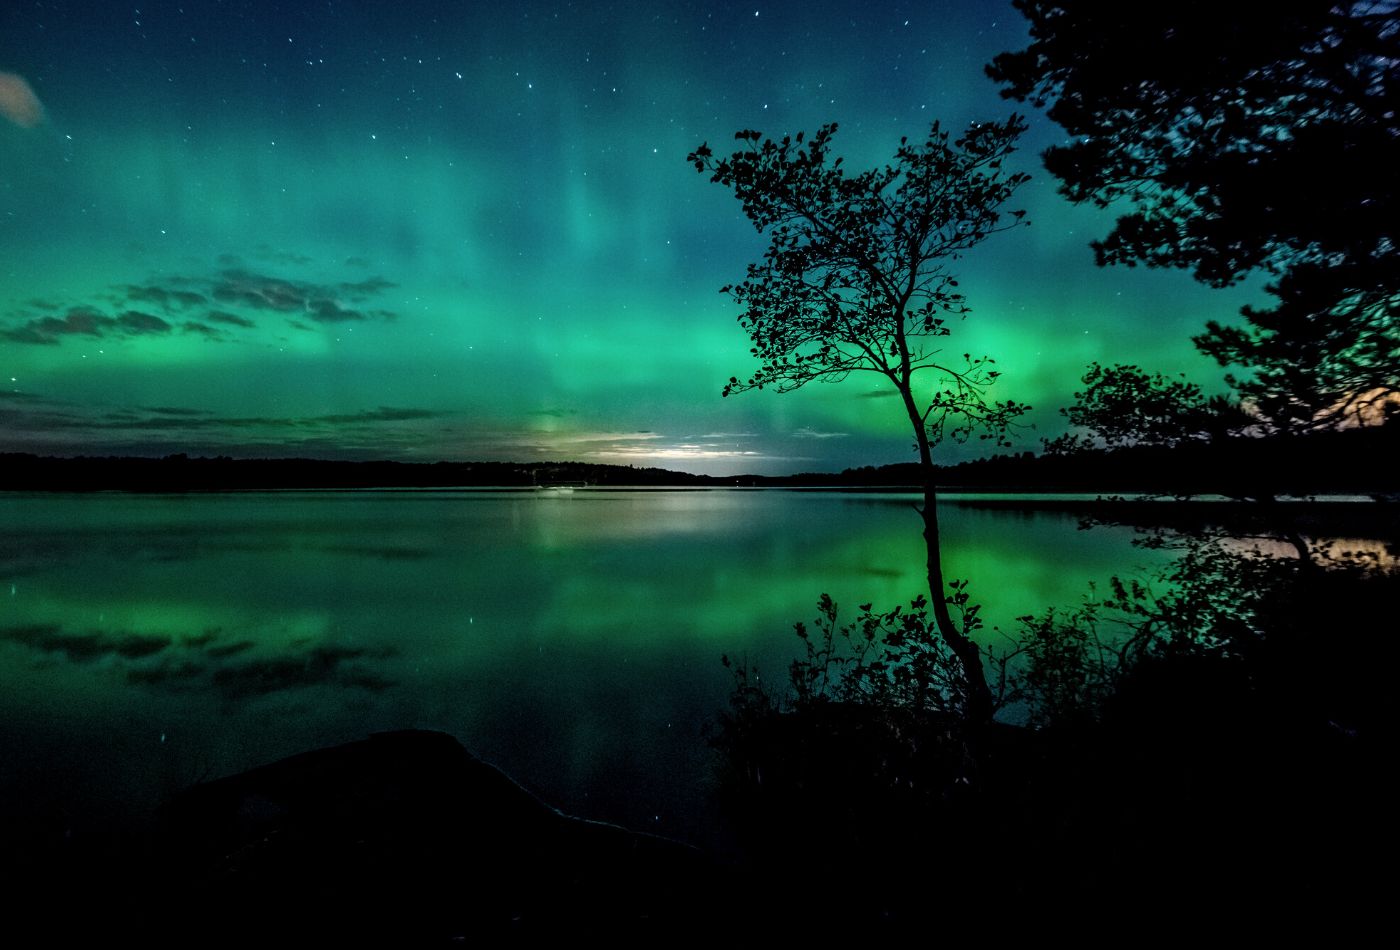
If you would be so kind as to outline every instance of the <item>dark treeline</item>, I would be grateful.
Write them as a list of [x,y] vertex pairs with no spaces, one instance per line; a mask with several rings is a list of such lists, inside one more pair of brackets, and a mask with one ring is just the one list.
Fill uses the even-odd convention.
[[[654,468],[570,462],[360,462],[302,459],[280,459],[94,457],[59,458],[0,453],[0,490],[57,491],[218,491],[223,490],[487,487],[520,488],[564,483],[606,487],[770,487],[907,488],[918,485],[917,463],[851,468],[838,473],[802,473],[785,476],[716,477]],[[1383,461],[1400,455],[1400,427],[1392,425],[1283,438],[1242,438],[1209,444],[1077,452],[1065,454],[1007,454],[938,468],[939,485],[954,489],[1019,491],[1209,493],[1245,496],[1339,492],[1377,493],[1397,490],[1392,468]]]
[[[1288,438],[1237,438],[1209,444],[1158,446],[1039,455],[1028,453],[1002,455],[938,468],[939,484],[948,488],[1044,491],[1149,492],[1178,495],[1212,493],[1249,497],[1265,494],[1304,494],[1334,492],[1379,493],[1397,490],[1393,468],[1384,462],[1400,449],[1400,426],[1322,432]],[[840,478],[852,484],[887,485],[911,484],[915,474],[914,463],[844,471]]]
[[653,468],[575,463],[450,462],[410,463],[387,461],[360,462],[296,458],[276,459],[191,458],[181,454],[162,458],[116,457],[53,458],[23,454],[0,454],[0,490],[53,491],[119,490],[143,492],[308,489],[492,487],[525,488],[564,483],[584,483],[602,486],[678,486],[728,484],[732,481]]

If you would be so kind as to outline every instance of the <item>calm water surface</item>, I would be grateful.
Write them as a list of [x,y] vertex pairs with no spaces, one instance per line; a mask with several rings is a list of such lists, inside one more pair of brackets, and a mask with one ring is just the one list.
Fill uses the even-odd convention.
[[[797,645],[790,624],[810,617],[823,590],[845,605],[903,603],[922,590],[922,544],[911,496],[771,491],[577,491],[569,494],[471,491],[134,496],[121,494],[0,496],[0,813],[7,831],[80,828],[133,820],[175,789],[303,750],[397,728],[440,728],[566,811],[703,842],[715,830],[706,799],[710,760],[702,735],[732,685],[719,655],[745,656],[780,676]],[[1012,629],[1017,615],[1080,600],[1090,583],[1144,562],[1126,530],[1078,531],[1076,516],[1062,512],[972,508],[949,502],[943,510],[949,577],[969,577],[989,623]]]

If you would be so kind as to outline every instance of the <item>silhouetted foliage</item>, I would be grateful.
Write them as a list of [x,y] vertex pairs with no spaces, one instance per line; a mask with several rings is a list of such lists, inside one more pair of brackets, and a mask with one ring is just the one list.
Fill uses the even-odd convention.
[[1082,378],[1085,389],[1074,394],[1074,404],[1060,411],[1074,427],[1093,433],[1093,442],[1073,433],[1045,443],[1051,451],[1062,452],[1092,446],[1095,441],[1110,449],[1137,446],[1164,446],[1170,448],[1189,443],[1206,443],[1240,434],[1257,424],[1255,419],[1224,397],[1207,397],[1200,386],[1181,377],[1173,378],[1156,373],[1150,374],[1135,365],[1118,364],[1105,367],[1096,362],[1091,364]]
[[[1380,730],[1393,718],[1393,703],[1383,679],[1391,675],[1388,660],[1383,671],[1374,668],[1374,658],[1393,655],[1393,645],[1372,642],[1389,625],[1386,601],[1400,586],[1400,575],[1392,559],[1383,563],[1379,555],[1331,550],[1310,561],[1275,557],[1269,550],[1219,538],[1191,538],[1180,543],[1181,554],[1149,580],[1113,577],[1105,594],[1096,590],[1075,610],[1022,617],[1024,664],[1014,682],[1013,697],[1026,702],[1032,723],[1062,723],[1096,715],[1138,667],[1204,659],[1238,667],[1246,676],[1246,688],[1267,697],[1273,714],[1307,718],[1313,728],[1353,729],[1361,720]],[[1348,644],[1365,641],[1363,661]]]
[[989,236],[1020,224],[1025,212],[1000,209],[1028,176],[1002,168],[1025,124],[1015,115],[1002,123],[974,124],[956,141],[935,122],[923,143],[902,140],[891,164],[850,174],[830,152],[836,125],[825,125],[807,140],[802,133],[775,142],[750,129],[735,134],[742,148],[721,159],[704,143],[687,157],[697,170],[735,193],[752,224],[770,239],[761,261],[748,266],[745,280],[723,289],[743,308],[738,321],[748,335],[760,367],[745,381],[731,376],[723,394],[767,388],[788,392],[814,381],[838,381],[857,371],[875,374],[893,385],[913,430],[920,463],[930,595],[937,629],[966,669],[973,699],[968,711],[976,718],[990,719],[991,698],[982,675],[977,647],[960,632],[947,610],[939,547],[931,446],[946,438],[962,441],[974,435],[1005,445],[1007,430],[1028,407],[1013,401],[992,401],[986,394],[999,375],[990,357],[948,353],[942,341],[951,334],[948,318],[969,312],[951,264]]
[[1395,2],[1185,3],[1142,9],[1106,0],[1014,0],[1030,23],[1032,42],[1025,50],[1000,54],[987,69],[1009,97],[1038,104],[1069,133],[1069,143],[1047,150],[1044,161],[1069,199],[1105,207],[1125,203],[1132,208],[1094,248],[1099,262],[1190,268],[1200,281],[1222,287],[1258,270],[1273,275],[1271,309],[1245,308],[1242,328],[1211,323],[1196,344],[1219,361],[1249,371],[1233,382],[1251,410],[1280,431],[1373,420],[1395,409],[1400,386],[1400,250],[1394,233],[1400,210],[1397,178],[1381,170],[1400,166],[1400,9]]
[[[818,615],[811,625],[798,621],[793,630],[803,644],[803,654],[790,663],[787,689],[776,693],[764,687],[757,671],[742,663],[735,665],[726,655],[722,662],[736,674],[735,694],[741,707],[755,700],[758,706],[802,712],[823,704],[852,704],[883,713],[900,712],[965,720],[974,697],[962,664],[938,630],[925,597],[916,596],[907,607],[899,605],[888,611],[876,611],[871,603],[860,604],[857,618],[842,624],[838,604],[824,593],[817,603]],[[959,625],[959,632],[969,640],[983,627],[979,605],[971,602],[967,581],[952,580],[945,600]],[[1013,652],[981,648],[990,668],[999,672],[993,693],[998,708],[1008,692],[1007,665]]]
[[854,623],[839,624],[828,600],[805,638],[812,644],[782,689],[758,680],[751,669],[739,667],[731,709],[714,741],[721,754],[721,787],[756,869],[803,869],[770,876],[773,889],[810,911],[813,883],[878,868],[879,885],[821,905],[820,921],[926,925],[990,914],[1011,927],[1083,929],[1086,912],[1097,922],[1140,919],[1143,895],[1187,919],[1258,921],[1270,906],[1331,908],[1340,898],[1366,904],[1370,851],[1391,807],[1375,783],[1389,763],[1395,727],[1395,638],[1388,635],[1400,571],[1348,558],[1314,569],[1216,541],[1194,543],[1157,576],[1115,579],[1077,606],[1021,618],[1020,650],[1008,675],[1007,699],[1033,729],[995,724],[972,757],[952,717],[918,709],[901,694],[858,688],[876,678],[883,635],[867,641],[864,623],[897,630],[910,622],[864,611]]

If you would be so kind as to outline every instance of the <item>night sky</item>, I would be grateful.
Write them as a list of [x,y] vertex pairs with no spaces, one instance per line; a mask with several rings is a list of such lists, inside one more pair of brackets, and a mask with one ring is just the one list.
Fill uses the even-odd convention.
[[[0,18],[0,450],[61,454],[168,454],[405,459],[583,460],[716,473],[828,470],[913,459],[907,418],[867,380],[720,399],[723,382],[752,368],[733,301],[719,294],[764,247],[731,194],[696,173],[684,156],[703,140],[725,153],[742,127],[774,135],[840,122],[835,148],[850,167],[888,159],[902,135],[922,137],[935,117],[953,128],[1013,111],[981,69],[996,52],[1025,46],[1025,25],[1007,2],[723,3],[138,2],[9,0]],[[992,354],[1005,374],[997,395],[1031,402],[1036,429],[1022,435],[1018,449],[1062,431],[1059,414],[1089,360],[1131,361],[1217,386],[1222,371],[1194,352],[1188,337],[1212,317],[1229,321],[1260,289],[1207,290],[1179,272],[1095,268],[1088,245],[1110,219],[1061,200],[1036,156],[1064,133],[1035,113],[1018,159],[1035,177],[1018,195],[1033,227],[995,237],[961,264],[971,315],[956,327],[949,347]],[[976,443],[944,451],[945,461],[988,452]]]

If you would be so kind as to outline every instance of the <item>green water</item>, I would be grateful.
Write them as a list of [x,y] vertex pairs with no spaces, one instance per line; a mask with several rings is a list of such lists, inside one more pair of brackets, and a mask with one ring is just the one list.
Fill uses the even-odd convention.
[[[302,750],[396,728],[443,729],[566,811],[702,841],[713,819],[706,796],[710,762],[702,734],[731,686],[719,655],[745,656],[780,676],[796,645],[790,624],[811,617],[824,590],[844,604],[894,605],[922,591],[922,543],[912,497],[779,491],[541,492],[471,491],[188,495],[12,495],[0,497],[0,806],[7,829],[64,831],[131,819],[179,788]],[[969,577],[989,623],[1012,629],[1017,615],[1079,600],[1091,582],[1145,561],[1125,530],[1079,531],[1076,516],[1064,512],[974,508],[951,502],[943,512],[949,577]]]

